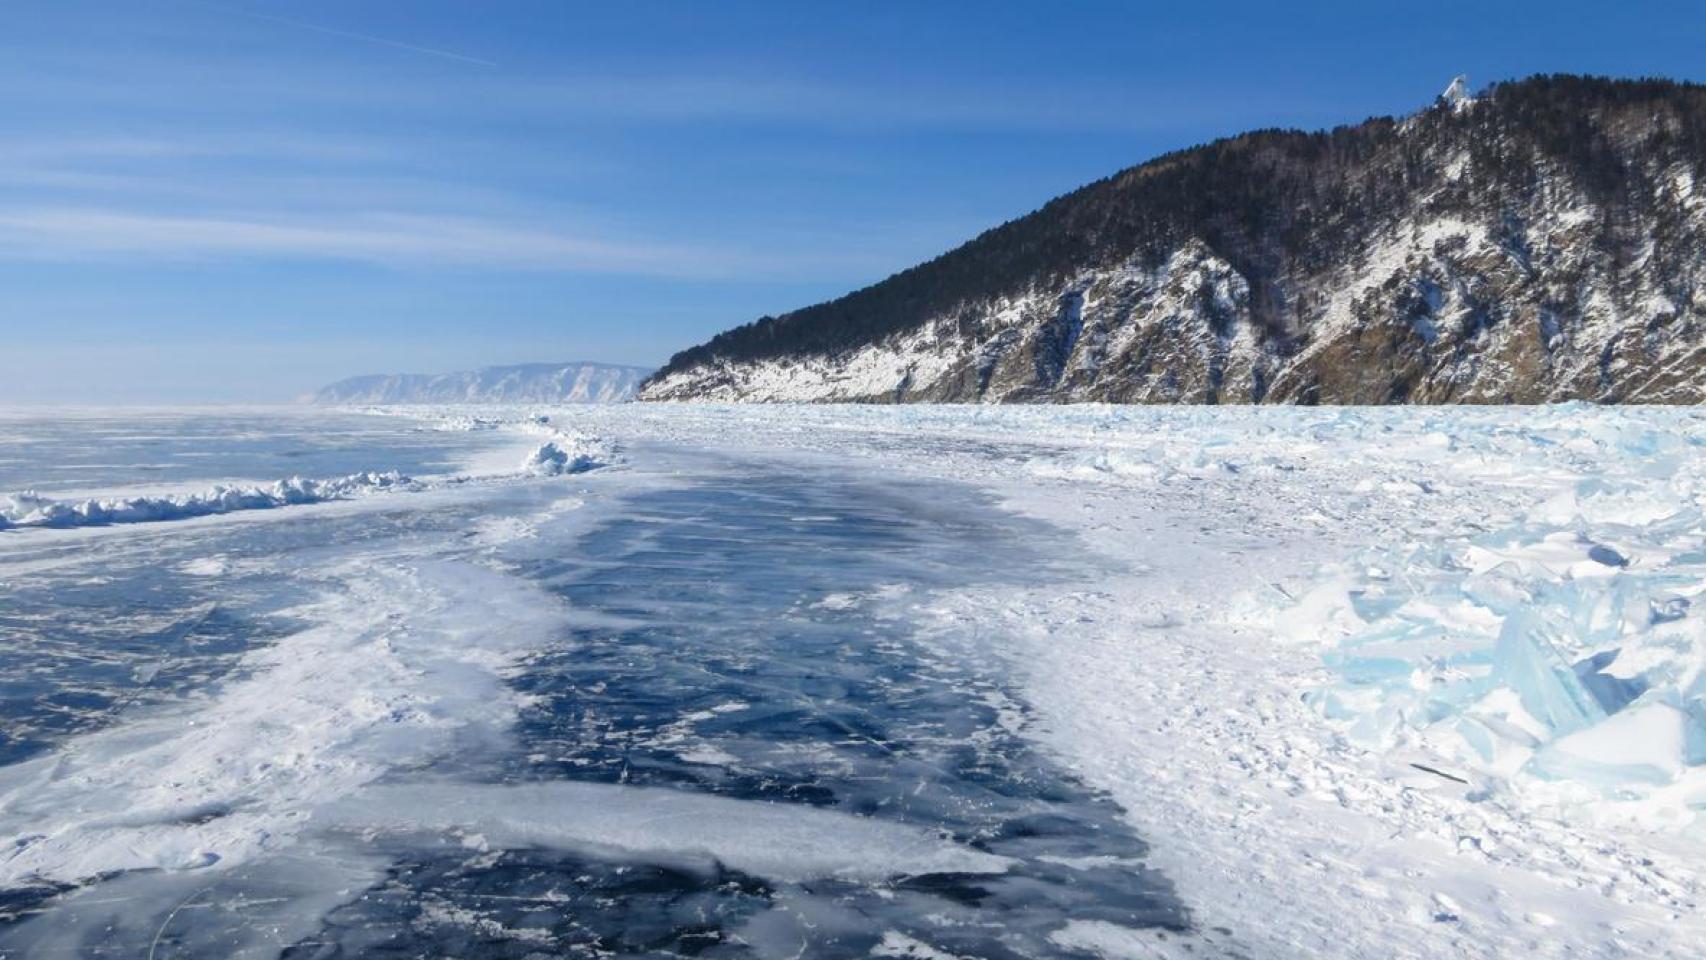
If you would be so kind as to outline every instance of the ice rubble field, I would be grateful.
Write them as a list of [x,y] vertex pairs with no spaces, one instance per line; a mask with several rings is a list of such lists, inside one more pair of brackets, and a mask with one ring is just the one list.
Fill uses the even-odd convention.
[[[1327,725],[1372,750],[1425,753],[1440,776],[1468,780],[1477,792],[1520,795],[1594,817],[1625,817],[1652,826],[1688,827],[1706,801],[1706,633],[1691,609],[1706,585],[1706,417],[1689,409],[1603,409],[1570,405],[1510,410],[1213,410],[1174,409],[796,408],[769,417],[724,410],[723,420],[764,420],[765,432],[784,436],[875,429],[1020,442],[1025,470],[1043,480],[1122,485],[1148,496],[1213,497],[1248,508],[1264,499],[1291,524],[1342,540],[1367,539],[1349,556],[1323,558],[1295,587],[1273,582],[1227,605],[1229,615],[1273,623],[1276,641],[1318,658],[1330,673],[1304,697]],[[631,409],[604,416],[620,421],[635,416]],[[926,439],[916,453],[937,458]]]
[[[1307,431],[1317,441],[1355,430],[1365,449],[1332,451],[1373,468],[1349,493],[1389,492],[1422,530],[1395,530],[1345,561],[1321,565],[1314,588],[1296,598],[1276,586],[1275,619],[1281,640],[1319,647],[1331,679],[1305,696],[1327,723],[1371,750],[1413,750],[1436,761],[1440,774],[1469,780],[1476,792],[1511,794],[1594,817],[1624,817],[1654,826],[1688,826],[1706,800],[1706,650],[1699,616],[1689,614],[1706,581],[1700,417],[1692,411],[1597,411],[1564,407],[1516,417],[1505,414],[1340,417]],[[1436,537],[1439,521],[1479,502],[1488,509]],[[1283,471],[1298,469],[1286,456],[1262,452],[1249,467]],[[1289,456],[1301,460],[1328,454],[1305,436]],[[1504,498],[1477,497],[1490,483],[1510,488]],[[1126,469],[1119,457],[1092,467]],[[1243,470],[1234,459],[1222,459],[1219,469]]]

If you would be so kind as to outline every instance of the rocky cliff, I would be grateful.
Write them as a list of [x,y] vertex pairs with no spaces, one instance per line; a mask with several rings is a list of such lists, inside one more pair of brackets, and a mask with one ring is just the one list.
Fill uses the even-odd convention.
[[1474,98],[1457,82],[1433,106],[1407,118],[1379,118],[1325,132],[1259,131],[1171,154],[1082,188],[930,262],[831,302],[747,324],[677,355],[641,389],[649,400],[1231,403],[1526,403],[1571,399],[1693,404],[1706,393],[1706,86],[1551,75],[1497,85]]

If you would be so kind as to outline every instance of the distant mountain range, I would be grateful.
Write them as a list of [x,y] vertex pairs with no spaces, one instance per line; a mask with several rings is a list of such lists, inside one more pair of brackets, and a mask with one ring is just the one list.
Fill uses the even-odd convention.
[[439,374],[382,374],[358,376],[334,383],[315,392],[309,399],[318,404],[506,403],[611,403],[630,399],[651,368],[588,362],[569,362],[488,367],[476,370]]
[[1608,402],[1698,403],[1706,399],[1706,86],[1666,81],[1546,76],[1499,84],[1474,97],[1461,79],[1422,112],[1318,132],[1260,130],[1160,157],[1065,195],[946,254],[839,299],[743,325],[678,354],[641,389],[647,400],[1234,403],[1522,403],[1580,399]]

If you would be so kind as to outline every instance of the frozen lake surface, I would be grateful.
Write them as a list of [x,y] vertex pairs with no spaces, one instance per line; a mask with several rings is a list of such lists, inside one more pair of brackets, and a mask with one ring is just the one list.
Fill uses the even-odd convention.
[[157,491],[218,483],[260,483],[288,477],[333,477],[373,470],[393,470],[411,476],[453,473],[502,439],[494,432],[442,430],[432,423],[310,409],[296,410],[271,408],[202,412],[191,409],[128,410],[0,408],[0,494],[31,489],[60,497],[68,492]]
[[[12,531],[0,557],[16,573],[7,579],[0,825],[13,852],[0,859],[0,957],[442,956],[633,955],[771,956],[962,955],[1009,957],[1090,955],[1050,939],[1074,920],[1161,930],[1185,930],[1190,919],[1118,806],[1026,736],[1030,711],[1012,681],[1011,651],[975,627],[919,635],[912,608],[936,590],[1074,576],[1072,556],[1055,530],[1003,514],[968,486],[854,475],[820,459],[738,457],[653,442],[624,452],[646,475],[525,480],[248,515],[89,531]],[[328,677],[298,662],[315,658],[368,681],[347,687],[357,704],[317,700]],[[430,463],[454,455],[402,430],[379,448]]]
[[0,414],[0,694],[0,957],[532,957],[566,955],[1188,958],[1697,958],[1706,919],[1706,415],[1691,409],[1228,409],[622,406]]

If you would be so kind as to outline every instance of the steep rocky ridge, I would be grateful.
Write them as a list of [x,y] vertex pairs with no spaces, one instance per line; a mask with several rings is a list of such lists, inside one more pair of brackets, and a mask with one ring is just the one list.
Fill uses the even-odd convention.
[[1706,86],[1549,75],[1495,86],[1472,99],[1458,83],[1432,107],[1404,119],[1380,118],[1326,132],[1258,131],[1159,158],[1078,190],[926,263],[837,300],[748,324],[677,355],[641,389],[648,400],[1238,403],[1520,403],[1564,400],[1693,403],[1706,394]]

